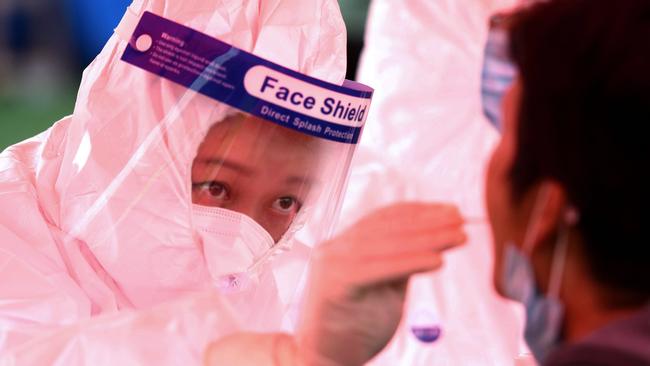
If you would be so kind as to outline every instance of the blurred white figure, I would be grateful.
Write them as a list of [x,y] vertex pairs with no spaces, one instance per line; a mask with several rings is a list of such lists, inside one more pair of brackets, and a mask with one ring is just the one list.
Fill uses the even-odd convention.
[[[437,1],[410,0],[406,1],[376,1],[371,4],[358,80],[376,87],[369,123],[354,161],[341,219],[341,229],[362,215],[382,205],[405,200],[453,202],[459,206],[465,217],[480,220],[485,217],[482,192],[485,163],[497,138],[497,131],[482,116],[480,97],[480,74],[489,16],[496,12],[514,6],[516,0],[467,1],[451,0]],[[448,255],[444,267],[434,274],[417,276],[411,282],[403,321],[392,343],[371,363],[377,365],[510,365],[525,348],[521,340],[522,318],[516,306],[497,298],[491,284],[492,246],[488,223],[468,225],[469,244]]]

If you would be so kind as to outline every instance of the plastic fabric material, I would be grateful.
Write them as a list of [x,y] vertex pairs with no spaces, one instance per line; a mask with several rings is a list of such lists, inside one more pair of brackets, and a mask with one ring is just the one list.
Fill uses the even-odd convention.
[[[129,41],[142,50],[148,49],[147,39],[130,40],[130,30],[147,11],[304,74],[341,86],[345,69],[345,28],[335,0],[257,0],[212,2],[196,0],[135,0],[115,34],[84,73],[73,114],[36,137],[8,148],[0,156],[0,352],[6,361],[21,364],[100,364],[113,344],[117,349],[106,364],[185,364],[201,360],[200,348],[211,338],[239,330],[268,331],[292,328],[291,309],[309,252],[308,247],[327,237],[333,223],[355,145],[323,140],[245,113],[122,60]],[[213,293],[214,309],[198,299],[198,305],[180,305],[180,310],[147,310],[186,296]],[[185,322],[199,322],[205,312],[206,324],[185,327]],[[265,196],[250,197],[246,192],[263,192]],[[219,313],[215,319],[215,309],[236,309]],[[164,329],[164,337],[150,336]],[[219,261],[233,266],[225,269]]]
[[499,134],[482,115],[480,95],[481,68],[490,15],[515,5],[515,0],[470,1],[460,0],[427,1],[423,0],[403,1],[374,1],[371,5],[358,81],[378,86],[363,139],[355,156],[341,218],[342,227],[375,208],[388,203],[406,200],[450,202],[458,204],[464,216],[474,221],[466,227],[469,235],[468,245],[445,256],[445,266],[436,273],[418,276],[411,281],[403,321],[391,343],[371,364],[380,365],[510,365],[525,347],[521,336],[523,321],[521,307],[498,298],[492,287],[492,241],[484,212],[482,192],[485,164]]
[[149,309],[138,311],[128,310],[99,317],[66,326],[54,327],[22,344],[0,354],[0,365],[6,366],[24,365],[198,365],[202,359],[205,345],[215,339],[232,334],[236,334],[244,328],[247,321],[240,312],[215,292],[210,292],[190,296]]
[[378,210],[366,216],[345,232],[318,246],[313,257],[304,315],[294,338],[281,334],[238,334],[220,339],[208,347],[206,366],[214,366],[227,364],[248,365],[304,365],[315,366],[360,365],[369,360],[387,344],[399,324],[409,276],[413,274],[438,269],[443,262],[441,252],[463,243],[466,239],[463,229],[463,220],[455,206],[415,203],[399,203]]

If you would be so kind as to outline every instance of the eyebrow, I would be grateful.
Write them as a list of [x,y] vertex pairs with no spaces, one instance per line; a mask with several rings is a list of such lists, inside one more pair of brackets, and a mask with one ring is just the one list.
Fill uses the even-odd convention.
[[245,175],[252,175],[253,171],[252,169],[241,164],[221,158],[216,158],[212,157],[210,158],[198,158],[198,163],[208,165],[215,165],[237,171]]
[[298,176],[290,176],[285,180],[285,184],[292,185],[308,185],[310,186],[315,184],[314,180],[308,177]]
[[[197,158],[197,162],[201,164],[208,165],[216,165],[220,167],[224,167],[241,173],[245,175],[253,175],[253,169],[238,163],[221,158],[213,157],[208,158]],[[290,176],[285,179],[285,184],[290,185],[307,185],[311,186],[317,183],[314,179],[308,177],[300,176]]]

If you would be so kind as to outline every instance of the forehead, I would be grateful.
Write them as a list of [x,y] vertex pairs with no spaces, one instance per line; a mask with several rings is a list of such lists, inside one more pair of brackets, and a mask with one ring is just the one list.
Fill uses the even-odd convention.
[[269,168],[276,167],[283,170],[297,168],[306,169],[307,165],[317,166],[323,158],[325,142],[318,139],[252,116],[238,114],[229,117],[211,127],[199,148],[197,155],[198,160],[217,158],[232,161],[251,166],[258,166],[262,163]]
[[235,143],[246,145],[252,144],[260,146],[264,145],[268,145],[272,146],[276,149],[293,149],[316,150],[319,145],[319,139],[309,136],[264,120],[259,118],[241,114],[237,114],[226,118],[220,122],[214,124],[208,132],[204,140],[203,145],[210,145],[204,147],[209,147],[216,148]]

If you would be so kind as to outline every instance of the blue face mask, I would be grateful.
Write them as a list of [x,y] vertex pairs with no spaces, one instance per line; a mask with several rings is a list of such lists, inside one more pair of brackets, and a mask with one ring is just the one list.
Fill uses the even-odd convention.
[[501,106],[503,97],[505,93],[513,83],[517,75],[517,69],[510,60],[508,53],[508,47],[509,43],[507,31],[505,27],[501,26],[503,17],[499,15],[492,17],[490,27],[484,52],[484,57],[481,78],[481,93],[483,113],[492,124],[500,131],[502,127],[502,119]]
[[[503,269],[499,277],[500,284],[505,296],[524,305],[526,314],[526,322],[524,332],[525,339],[532,353],[539,362],[545,360],[549,353],[554,350],[561,341],[561,333],[563,321],[564,308],[558,297],[565,260],[567,241],[567,232],[563,229],[556,245],[551,270],[551,276],[547,295],[541,292],[536,283],[530,258],[533,242],[536,234],[529,225],[523,245],[523,250],[511,242],[505,244],[503,257]],[[540,198],[546,198],[539,194],[532,218],[535,219],[539,216]]]

